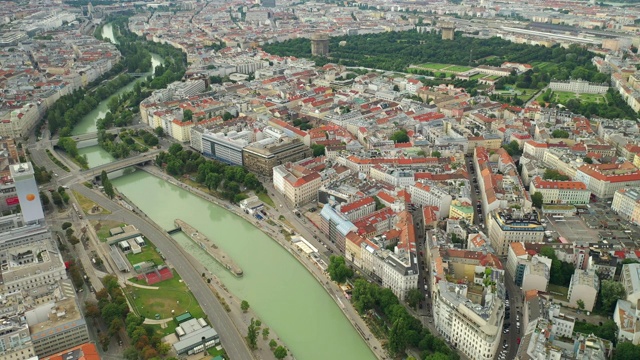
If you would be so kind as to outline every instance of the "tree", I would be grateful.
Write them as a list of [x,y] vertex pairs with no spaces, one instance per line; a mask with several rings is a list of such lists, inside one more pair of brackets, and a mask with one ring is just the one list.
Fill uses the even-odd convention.
[[520,146],[517,141],[513,140],[509,144],[501,146],[504,150],[505,149],[510,156],[521,155],[522,153]]
[[375,202],[376,205],[375,210],[377,211],[382,209],[386,207],[379,199],[377,196],[373,196],[373,198]]
[[602,310],[607,312],[607,314],[612,314],[618,299],[624,299],[626,295],[624,287],[622,283],[611,280],[605,280],[601,282],[600,291],[600,297],[602,305]]
[[113,302],[107,304],[102,308],[102,312],[101,312],[103,320],[107,323],[111,324],[111,322],[121,316],[121,313],[119,308],[118,305]]
[[553,138],[569,138],[569,134],[570,135],[567,131],[559,129],[555,129],[551,134]]
[[593,164],[593,161],[591,157],[585,157],[584,156],[583,161],[588,164]]
[[109,327],[109,334],[112,336],[116,335],[122,328],[122,323],[121,319],[117,318],[116,318],[112,320]]
[[275,339],[271,339],[269,343],[269,345],[272,350],[276,348],[277,347],[277,343]]
[[353,277],[353,270],[346,266],[344,257],[332,255],[330,258],[330,263],[327,270],[332,280],[338,283],[343,283],[349,278]]
[[138,352],[136,348],[132,346],[130,346],[125,349],[123,353],[123,357],[127,360],[138,360]]
[[395,320],[393,324],[389,333],[389,339],[388,348],[391,354],[401,354],[406,349],[407,345],[407,327],[404,318],[400,318]]
[[438,151],[432,151],[431,156],[434,157],[439,158],[441,157],[441,153]]
[[621,342],[616,346],[614,360],[635,360],[640,358],[640,346],[634,344],[630,342]]
[[262,331],[262,335],[264,340],[266,340],[268,338],[270,331],[271,330],[267,327],[265,327]]
[[189,109],[185,109],[183,112],[183,120],[184,122],[191,121],[193,118],[193,112]]
[[43,207],[47,207],[50,202],[50,200],[48,196],[44,192],[40,191],[39,194]]
[[110,336],[105,332],[101,332],[98,337],[99,339],[99,343],[100,343],[103,350],[104,351],[108,351],[109,346],[110,342]]
[[113,199],[115,195],[115,192],[112,184],[109,179],[106,183],[103,183],[104,190],[106,195],[111,199]]
[[183,146],[181,144],[175,143],[171,145],[168,150],[169,154],[175,156],[180,152],[183,150]]
[[164,131],[163,127],[159,126],[154,129],[155,134],[159,137],[164,137]]
[[254,319],[252,318],[250,323],[248,327],[247,340],[251,349],[257,349],[258,327]]
[[229,112],[225,112],[223,115],[223,121],[227,121],[232,119],[235,117]]
[[60,207],[63,205],[63,201],[61,195],[57,192],[52,192],[51,195],[53,203],[57,206]]
[[315,144],[310,146],[313,151],[313,155],[314,157],[323,156],[325,153],[325,146],[323,145]]
[[86,302],[85,305],[85,316],[90,318],[97,319],[101,314],[97,304],[92,302]]
[[541,209],[541,208],[543,204],[543,194],[540,192],[536,191],[532,196],[531,194],[531,198],[533,206],[539,209]]
[[546,169],[543,175],[544,180],[548,180],[565,181],[570,180],[570,177],[562,174],[556,170],[550,169]]
[[284,359],[287,355],[288,354],[286,348],[285,348],[281,345],[274,350],[274,356],[279,360]]
[[246,300],[242,300],[242,301],[240,306],[242,311],[245,313],[247,312],[250,306],[248,302]]
[[410,140],[406,130],[402,129],[393,133],[393,134],[389,139],[395,142],[396,143],[408,143]]
[[585,306],[584,301],[582,299],[578,299],[577,301],[577,305],[579,309],[580,310],[584,310]]
[[415,309],[416,309],[418,305],[422,299],[423,296],[421,291],[420,290],[416,288],[412,288],[407,292],[406,301],[409,306]]
[[72,223],[68,222],[64,222],[61,227],[62,227],[63,230],[65,230],[72,227]]

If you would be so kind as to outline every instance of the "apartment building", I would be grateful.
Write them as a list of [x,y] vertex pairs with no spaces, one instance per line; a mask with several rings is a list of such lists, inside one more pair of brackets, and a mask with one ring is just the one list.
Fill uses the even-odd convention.
[[640,187],[634,187],[632,188],[628,188],[618,189],[614,194],[611,206],[612,210],[617,213],[620,217],[636,224],[640,224]]
[[618,341],[628,341],[636,345],[640,344],[640,311],[638,311],[637,304],[626,300],[618,299],[613,315],[613,319],[618,328],[618,332],[617,337]]
[[366,216],[374,212],[376,208],[376,204],[373,197],[366,197],[350,203],[343,204],[339,206],[339,211],[347,218],[352,221],[354,221],[358,219]]
[[[490,291],[490,286],[486,287],[480,283],[465,284],[442,280],[432,286],[434,294],[432,300],[434,322],[437,332],[468,358],[474,360],[486,360],[493,359],[500,346],[501,330],[504,318],[504,287],[502,282],[498,282],[498,291]],[[496,280],[501,281],[498,270],[491,273],[497,275]]]
[[544,228],[535,212],[526,214],[511,210],[506,210],[502,211],[494,211],[490,213],[488,221],[489,224],[488,229],[489,237],[492,246],[498,255],[503,256],[508,255],[509,248],[509,244],[516,242],[528,243],[535,242],[541,242],[544,237]]
[[348,220],[345,216],[329,204],[325,204],[320,213],[321,220],[320,223],[320,229],[331,241],[335,243],[341,253],[344,253],[346,248],[345,239],[348,233],[352,231],[357,231],[357,229],[352,222]]
[[616,191],[628,187],[635,187],[640,186],[640,172],[631,162],[625,162],[621,164],[599,164],[583,165],[577,169],[575,180],[583,182],[592,193],[599,198],[613,198]]
[[11,316],[3,316],[3,320],[0,324],[0,360],[20,360],[33,358],[35,355],[35,350],[31,338],[28,325],[22,314],[13,313]]
[[543,158],[544,165],[561,173],[566,175],[575,180],[579,180],[575,178],[577,172],[577,168],[584,165],[582,158],[580,158],[567,149],[557,149],[550,149],[544,153]]
[[572,276],[568,292],[569,305],[575,308],[578,308],[577,301],[581,299],[584,304],[584,310],[589,311],[593,310],[600,285],[598,276],[594,270],[576,270]]
[[318,191],[322,184],[322,177],[318,172],[295,164],[289,163],[277,166],[273,168],[273,184],[277,191],[281,192],[292,206],[297,207],[304,205],[317,200],[318,196]]
[[5,137],[10,137],[15,139],[27,136],[29,132],[36,124],[40,117],[40,112],[47,108],[46,107],[32,103],[27,103],[17,109],[14,109],[7,113],[4,117],[0,119],[0,136]]
[[524,243],[520,242],[510,243],[506,269],[514,280],[515,284],[525,293],[530,290],[537,290],[542,292],[546,292],[550,277],[551,259],[538,254],[531,255],[527,250]]
[[454,200],[451,203],[450,209],[448,217],[454,219],[463,219],[467,221],[471,224],[473,224],[475,212],[471,203],[466,201]]
[[573,332],[576,320],[574,317],[568,316],[560,312],[561,308],[559,304],[553,304],[549,306],[548,313],[548,318],[552,324],[551,331],[552,336],[559,336],[567,338],[571,338],[573,336]]
[[529,191],[531,195],[532,195],[539,191],[542,195],[544,204],[570,204],[574,205],[579,204],[589,204],[591,192],[587,188],[585,184],[579,181],[563,181],[543,180],[540,176],[536,176],[531,180]]
[[623,285],[625,290],[626,296],[625,300],[629,301],[633,304],[637,304],[640,299],[640,264],[633,263],[631,264],[623,264],[620,276],[620,281]]
[[411,200],[414,204],[419,205],[434,206],[438,207],[438,215],[441,219],[446,217],[449,215],[452,198],[452,196],[448,193],[439,188],[437,184],[429,181],[420,181],[422,182],[417,182],[413,185],[409,187],[409,192],[411,196]]

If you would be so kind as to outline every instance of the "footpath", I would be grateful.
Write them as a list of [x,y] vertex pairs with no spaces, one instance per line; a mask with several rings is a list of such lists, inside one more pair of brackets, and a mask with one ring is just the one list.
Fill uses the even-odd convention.
[[[367,344],[377,359],[388,359],[380,341],[369,331],[368,326],[348,300],[345,299],[339,286],[333,282],[311,257],[305,254],[298,248],[286,239],[279,227],[270,225],[265,221],[259,221],[252,216],[243,212],[240,208],[191,186],[178,181],[154,166],[144,166],[143,170],[172,184],[180,187],[241,217],[258,228],[279,244],[299,261],[316,279],[333,299],[350,322]],[[236,306],[231,306],[232,312],[236,309],[240,309],[239,302],[216,278],[216,285],[223,288],[229,299],[237,302]],[[249,324],[251,316],[244,316],[240,314],[244,319],[244,330]],[[238,316],[232,316],[233,320]]]

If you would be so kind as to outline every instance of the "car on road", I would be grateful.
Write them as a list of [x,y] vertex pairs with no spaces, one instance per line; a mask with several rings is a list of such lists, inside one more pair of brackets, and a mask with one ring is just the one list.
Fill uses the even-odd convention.
[[56,173],[54,173],[54,176],[56,177],[60,176]]

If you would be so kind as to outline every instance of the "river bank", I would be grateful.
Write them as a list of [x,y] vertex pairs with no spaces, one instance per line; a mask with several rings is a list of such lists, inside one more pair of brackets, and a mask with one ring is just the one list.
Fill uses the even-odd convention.
[[[228,309],[227,312],[235,327],[239,333],[246,335],[248,327],[252,319],[260,319],[262,322],[261,330],[269,326],[255,313],[251,307],[246,312],[241,310],[241,304],[243,300],[231,292],[217,275],[204,266],[202,272],[204,278],[211,279],[207,282],[210,289],[222,306]],[[265,339],[261,332],[258,337],[258,348],[251,353],[258,359],[267,359],[274,356],[269,346],[269,342],[272,338],[280,345],[284,346],[288,350],[289,354],[286,359],[295,359],[287,346],[273,329],[269,328],[269,336]],[[156,223],[139,208],[125,194],[118,192],[122,200],[116,202],[125,209],[132,211],[154,227],[163,232],[167,232],[160,225]],[[199,261],[188,251],[176,241],[176,244],[184,257],[188,259],[191,264],[199,264]],[[93,216],[94,219],[107,219],[112,218],[108,215],[97,216]],[[167,179],[158,177],[174,185],[179,185]],[[201,303],[200,306],[207,306],[207,303]],[[175,268],[171,263],[170,265]]]
[[276,226],[272,226],[258,220],[252,216],[243,212],[238,206],[218,198],[179,180],[167,174],[154,165],[150,165],[139,168],[144,171],[158,178],[166,181],[173,185],[180,187],[205,200],[225,209],[248,222],[277,243],[290,254],[311,274],[338,306],[345,317],[368,346],[371,352],[379,359],[387,359],[386,355],[379,340],[369,331],[368,327],[364,321],[357,313],[350,303],[345,299],[339,286],[330,279],[324,270],[320,268],[316,262],[285,238]]

